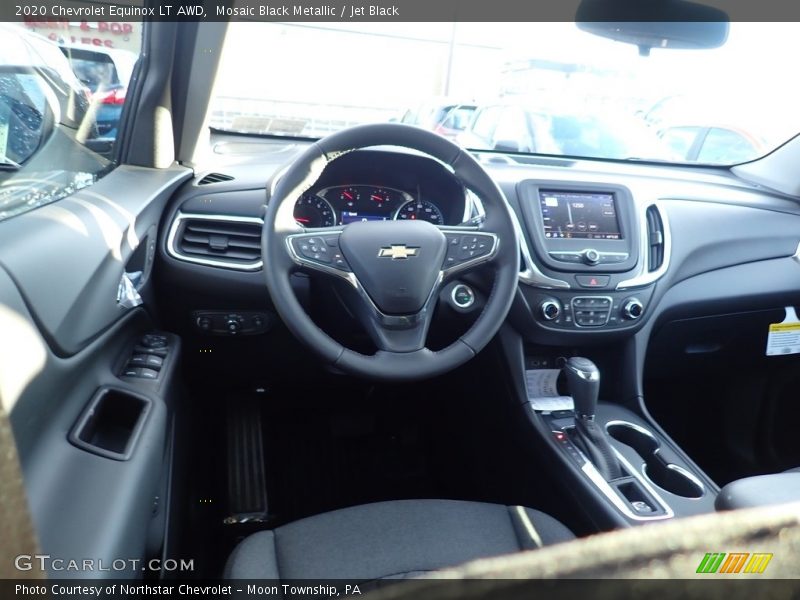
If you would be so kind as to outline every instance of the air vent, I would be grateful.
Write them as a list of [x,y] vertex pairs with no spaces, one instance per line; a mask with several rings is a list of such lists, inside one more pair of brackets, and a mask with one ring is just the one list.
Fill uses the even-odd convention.
[[217,173],[209,173],[199,180],[198,185],[206,185],[229,181],[233,180],[233,177],[225,174]]
[[648,243],[648,272],[656,271],[664,263],[664,245],[665,247],[664,227],[661,216],[658,209],[654,204],[647,208],[646,212]]
[[183,258],[190,259],[194,258],[197,262],[213,264],[230,264],[233,268],[237,265],[252,266],[261,261],[261,239],[262,227],[259,223],[233,220],[218,220],[187,217],[183,219],[177,238],[176,250]]

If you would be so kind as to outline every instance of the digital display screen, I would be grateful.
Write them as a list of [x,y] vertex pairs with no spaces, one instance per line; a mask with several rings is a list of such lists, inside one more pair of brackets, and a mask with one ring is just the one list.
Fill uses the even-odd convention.
[[348,211],[342,211],[341,216],[341,224],[344,225],[354,222],[363,221],[369,221],[388,220],[387,215],[378,215],[363,213]]
[[585,239],[618,240],[623,239],[618,220],[614,193],[596,193],[540,190],[539,196],[545,239]]

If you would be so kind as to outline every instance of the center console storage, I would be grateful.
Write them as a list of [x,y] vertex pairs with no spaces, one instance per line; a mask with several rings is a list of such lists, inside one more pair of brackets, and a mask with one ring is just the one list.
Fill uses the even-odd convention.
[[642,473],[648,480],[659,488],[675,495],[687,498],[702,498],[706,489],[698,478],[676,463],[679,459],[670,453],[649,430],[625,421],[609,421],[605,426],[607,431],[612,438],[632,448],[639,456],[643,462]]

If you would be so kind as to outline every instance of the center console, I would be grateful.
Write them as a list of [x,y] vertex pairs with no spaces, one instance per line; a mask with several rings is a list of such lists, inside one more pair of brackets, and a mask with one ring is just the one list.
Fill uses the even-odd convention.
[[[638,345],[631,340],[655,311],[654,286],[669,268],[671,244],[667,210],[659,200],[637,197],[626,186],[581,180],[576,182],[536,180],[518,183],[515,194],[521,227],[523,270],[520,274],[520,289],[526,305],[513,322],[522,340],[507,348],[511,364],[525,365],[520,375],[524,389],[523,409],[538,435],[556,459],[558,476],[602,529],[702,513],[713,512],[718,488],[650,419],[637,396]],[[610,382],[603,389],[610,402],[600,403],[600,371],[591,360],[574,356],[589,348],[608,370]],[[536,398],[542,379],[548,379],[554,398]],[[561,389],[556,392],[556,374]]]
[[596,515],[604,515],[606,524],[633,524],[676,517],[713,512],[716,495],[715,487],[697,467],[690,463],[670,440],[639,415],[619,405],[597,402],[600,380],[600,372],[589,359],[573,357],[562,361],[564,391],[571,395],[564,406],[544,409],[534,401],[525,406],[528,415],[562,463],[561,476],[576,481],[581,485],[569,485],[573,492],[581,488],[585,490],[581,504]]
[[654,282],[665,272],[670,257],[666,217],[655,202],[649,204],[635,199],[628,188],[619,185],[541,181],[525,181],[518,185],[517,195],[524,228],[522,249],[524,270],[520,278],[532,318],[543,331],[579,333],[616,332],[636,329],[648,311]]

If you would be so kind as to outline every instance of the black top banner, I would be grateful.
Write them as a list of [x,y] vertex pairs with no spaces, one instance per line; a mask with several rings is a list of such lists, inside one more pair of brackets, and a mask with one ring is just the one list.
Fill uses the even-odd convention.
[[194,2],[185,0],[164,0],[132,2],[37,0],[4,0],[0,5],[0,21],[14,22],[87,21],[110,21],[119,22],[148,20],[185,21],[392,22],[559,22],[579,20],[612,21],[800,21],[800,3],[784,0],[706,0],[702,2],[689,2],[684,0],[366,0],[199,0]]

